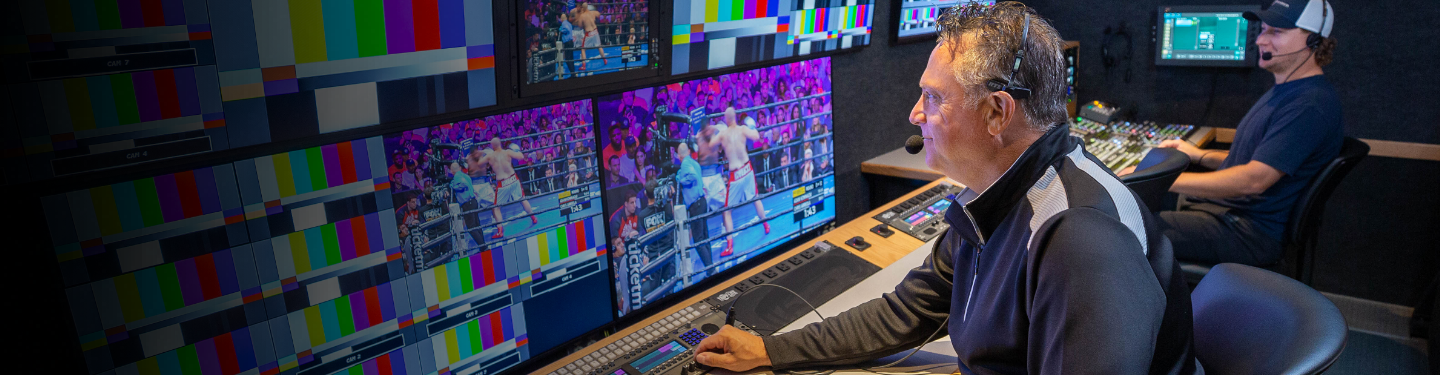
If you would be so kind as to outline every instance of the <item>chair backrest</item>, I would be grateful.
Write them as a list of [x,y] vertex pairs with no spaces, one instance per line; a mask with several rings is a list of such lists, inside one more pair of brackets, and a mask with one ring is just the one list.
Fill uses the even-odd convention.
[[1337,359],[1345,346],[1348,330],[1343,316],[1333,303],[1316,291],[1297,281],[1276,273],[1245,265],[1227,263],[1214,266],[1191,294],[1194,317],[1194,336],[1196,355],[1207,372],[1221,374],[1314,374],[1324,371]]
[[1312,271],[1313,255],[1316,239],[1326,203],[1333,192],[1346,175],[1368,154],[1370,147],[1365,143],[1353,137],[1345,137],[1340,151],[1336,158],[1319,171],[1298,198],[1290,214],[1282,244],[1284,248],[1284,262],[1290,263],[1283,266],[1287,273],[1310,285]]
[[1164,157],[1159,163],[1120,177],[1121,182],[1134,191],[1153,213],[1161,211],[1164,197],[1173,183],[1189,164],[1189,157],[1178,150],[1167,148],[1153,148],[1144,158],[1157,157]]

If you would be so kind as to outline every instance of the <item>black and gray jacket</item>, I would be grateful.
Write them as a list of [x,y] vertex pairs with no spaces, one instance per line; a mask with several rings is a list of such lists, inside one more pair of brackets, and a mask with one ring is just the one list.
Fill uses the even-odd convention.
[[1196,372],[1193,350],[1190,296],[1166,240],[1142,202],[1060,125],[1040,137],[986,192],[963,191],[945,215],[951,227],[922,266],[912,269],[895,290],[836,317],[763,340],[775,368],[859,363],[915,347],[945,324],[964,374],[1190,374]]

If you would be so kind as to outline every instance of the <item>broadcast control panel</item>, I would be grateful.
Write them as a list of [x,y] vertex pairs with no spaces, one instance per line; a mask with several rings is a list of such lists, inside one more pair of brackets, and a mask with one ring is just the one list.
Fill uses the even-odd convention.
[[954,195],[959,193],[963,188],[947,183],[941,183],[923,191],[914,197],[904,200],[875,216],[874,219],[886,224],[895,229],[923,241],[928,241],[944,233],[950,226],[944,222],[944,214],[952,204]]
[[[709,372],[710,368],[695,363],[693,350],[703,339],[716,332],[725,324],[727,310],[735,306],[735,327],[759,335],[769,335],[801,314],[810,313],[808,308],[790,309],[788,303],[801,303],[779,288],[766,288],[761,286],[773,284],[795,289],[811,303],[819,305],[921,246],[925,241],[910,234],[913,229],[930,238],[944,232],[944,227],[925,226],[933,222],[943,226],[943,207],[935,207],[935,202],[942,202],[963,188],[948,179],[929,184],[769,260],[660,312],[536,371],[531,375],[699,375]],[[937,209],[935,217],[922,222],[920,226],[896,227],[901,234],[881,236],[868,229],[900,219],[879,220],[880,215],[903,206],[902,212]],[[874,246],[862,252],[838,244],[852,237],[863,237]],[[814,283],[815,276],[832,274],[854,274],[837,282]],[[805,290],[798,286],[802,284],[839,284]],[[925,229],[935,229],[935,234],[924,234]]]

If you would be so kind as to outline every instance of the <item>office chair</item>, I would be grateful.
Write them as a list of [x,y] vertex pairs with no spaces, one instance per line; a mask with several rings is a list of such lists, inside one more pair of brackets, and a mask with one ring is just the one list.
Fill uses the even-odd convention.
[[1138,195],[1152,213],[1157,213],[1162,209],[1164,198],[1171,186],[1178,177],[1190,165],[1188,156],[1182,152],[1169,148],[1152,148],[1143,159],[1148,159],[1152,157],[1162,157],[1161,161],[1144,169],[1137,170],[1127,175],[1119,177],[1121,181]]
[[[1318,240],[1318,232],[1326,203],[1335,189],[1344,177],[1368,154],[1370,147],[1365,143],[1353,137],[1345,137],[1339,154],[1314,177],[1311,182],[1302,192],[1291,212],[1282,240],[1283,253],[1279,264],[1267,265],[1266,268],[1285,274],[1309,286],[1313,280],[1314,253]],[[1181,268],[1185,273],[1186,279],[1193,283],[1203,278],[1210,269],[1210,265],[1181,261]]]
[[1196,354],[1207,373],[1228,374],[1315,374],[1325,371],[1339,357],[1346,344],[1348,329],[1343,316],[1334,304],[1315,290],[1297,281],[1266,270],[1234,263],[1216,265],[1191,294],[1194,314],[1194,338]]

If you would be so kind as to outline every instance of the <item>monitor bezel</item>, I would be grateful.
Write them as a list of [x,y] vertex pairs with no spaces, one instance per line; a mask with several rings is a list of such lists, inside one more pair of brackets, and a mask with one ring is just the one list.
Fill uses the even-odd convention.
[[1254,47],[1255,32],[1258,22],[1250,21],[1245,34],[1246,45],[1251,47],[1245,53],[1245,58],[1241,60],[1188,60],[1166,59],[1162,58],[1162,45],[1163,41],[1159,34],[1163,32],[1165,13],[1204,12],[1236,12],[1257,11],[1261,8],[1257,5],[1234,5],[1174,6],[1160,5],[1157,9],[1153,18],[1155,22],[1155,34],[1153,38],[1154,62],[1156,66],[1201,67],[1244,68],[1251,68],[1256,66],[1258,59],[1258,51]]

